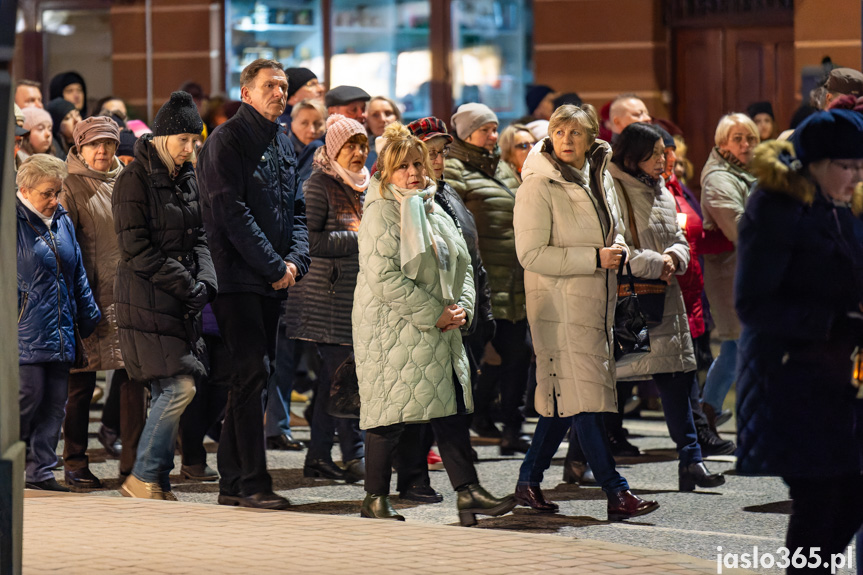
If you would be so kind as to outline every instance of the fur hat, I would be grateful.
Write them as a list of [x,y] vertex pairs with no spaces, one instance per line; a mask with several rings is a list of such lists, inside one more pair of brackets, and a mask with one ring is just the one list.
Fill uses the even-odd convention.
[[153,123],[153,136],[165,136],[183,134],[200,134],[203,130],[203,123],[193,99],[189,93],[181,91],[172,92],[170,99],[159,110]]
[[456,113],[452,116],[451,121],[455,128],[456,133],[461,140],[466,140],[471,134],[482,126],[489,123],[499,123],[497,116],[488,106],[480,103],[473,102],[464,104],[459,107]]
[[823,159],[863,159],[863,114],[849,110],[839,109],[820,111],[810,116],[798,126],[793,135],[792,140],[797,157],[804,165]]
[[356,121],[339,114],[332,114],[327,121],[327,128],[325,136],[326,153],[331,160],[335,161],[344,144],[353,136],[357,134],[361,134],[367,137],[366,131],[363,125]]

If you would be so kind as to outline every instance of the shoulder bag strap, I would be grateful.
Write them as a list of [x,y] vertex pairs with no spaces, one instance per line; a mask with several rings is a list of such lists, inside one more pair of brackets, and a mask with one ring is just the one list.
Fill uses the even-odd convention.
[[630,228],[634,247],[638,250],[640,250],[640,243],[638,235],[638,230],[636,224],[631,202],[627,192],[621,181],[620,183],[627,209],[628,215],[628,221]]

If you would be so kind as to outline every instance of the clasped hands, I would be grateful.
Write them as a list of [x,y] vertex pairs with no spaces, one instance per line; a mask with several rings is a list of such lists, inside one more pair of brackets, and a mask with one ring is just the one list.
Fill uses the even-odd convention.
[[435,326],[439,328],[443,333],[453,329],[458,329],[466,323],[466,313],[463,308],[455,304],[451,304],[445,308],[436,323]]
[[283,277],[276,282],[271,284],[274,290],[281,290],[292,286],[296,284],[296,276],[298,273],[298,268],[294,263],[286,261],[286,271]]

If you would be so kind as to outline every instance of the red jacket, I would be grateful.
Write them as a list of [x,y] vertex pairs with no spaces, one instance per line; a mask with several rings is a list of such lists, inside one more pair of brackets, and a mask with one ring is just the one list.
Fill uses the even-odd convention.
[[702,294],[704,287],[702,268],[698,258],[704,233],[701,216],[692,206],[687,199],[682,185],[676,177],[671,175],[666,185],[673,195],[677,205],[678,221],[681,226],[690,245],[691,256],[689,266],[685,274],[677,276],[682,292],[692,338],[697,338],[704,334],[705,328]]

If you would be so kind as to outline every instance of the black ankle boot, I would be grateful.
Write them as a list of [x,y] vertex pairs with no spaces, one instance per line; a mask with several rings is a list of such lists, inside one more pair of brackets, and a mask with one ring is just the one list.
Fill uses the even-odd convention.
[[730,455],[735,451],[736,447],[733,441],[722,439],[709,424],[696,422],[696,429],[698,442],[703,456],[724,455]]
[[712,474],[710,473],[703,462],[699,462],[679,467],[679,491],[684,492],[689,492],[694,491],[696,486],[704,488],[721,486],[725,483],[725,479],[722,473]]
[[405,518],[397,513],[392,506],[387,495],[379,495],[367,494],[362,504],[361,513],[361,517],[369,518],[401,521],[405,521]]
[[475,515],[499,516],[508,513],[518,504],[512,495],[499,499],[494,497],[478,484],[471,484],[459,489],[457,493],[457,507],[461,524],[467,527],[477,525]]

